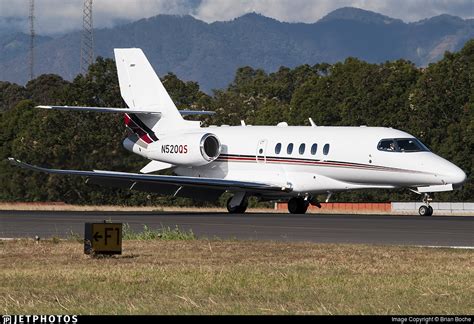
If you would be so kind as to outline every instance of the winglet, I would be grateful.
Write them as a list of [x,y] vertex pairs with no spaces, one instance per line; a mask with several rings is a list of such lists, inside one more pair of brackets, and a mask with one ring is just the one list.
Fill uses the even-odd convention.
[[13,165],[18,165],[19,167],[22,163],[22,162],[12,157],[8,157],[8,161]]
[[66,175],[69,170],[62,170],[50,169],[33,165],[28,164],[12,157],[7,158],[11,164],[22,168],[31,170],[39,172],[63,174],[64,172]]
[[13,165],[23,168],[28,169],[39,171],[44,171],[43,168],[37,167],[30,165],[12,157],[8,157],[9,162]]

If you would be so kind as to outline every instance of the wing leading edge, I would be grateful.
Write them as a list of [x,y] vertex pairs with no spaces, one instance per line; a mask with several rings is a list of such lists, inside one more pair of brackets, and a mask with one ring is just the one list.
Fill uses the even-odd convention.
[[27,169],[53,174],[71,175],[87,177],[93,183],[144,191],[148,191],[179,196],[195,198],[200,198],[197,193],[202,190],[202,199],[219,197],[218,196],[227,190],[234,191],[245,191],[255,193],[281,193],[290,192],[291,188],[262,183],[198,177],[155,175],[107,171],[96,170],[92,171],[69,170],[57,169],[50,169],[31,165],[10,157],[9,162],[14,165]]

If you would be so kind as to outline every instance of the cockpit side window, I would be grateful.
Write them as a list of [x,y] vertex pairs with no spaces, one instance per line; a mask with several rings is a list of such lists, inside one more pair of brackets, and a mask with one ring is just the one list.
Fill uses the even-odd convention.
[[396,151],[396,148],[395,143],[393,139],[385,139],[380,141],[377,148],[382,151]]
[[414,138],[410,138],[412,139],[396,139],[396,141],[398,148],[400,152],[414,152],[427,151],[427,148],[423,145],[416,139]]
[[379,151],[400,152],[414,152],[429,151],[429,149],[422,143],[417,139],[415,138],[400,138],[396,139],[383,139],[379,142],[377,147]]

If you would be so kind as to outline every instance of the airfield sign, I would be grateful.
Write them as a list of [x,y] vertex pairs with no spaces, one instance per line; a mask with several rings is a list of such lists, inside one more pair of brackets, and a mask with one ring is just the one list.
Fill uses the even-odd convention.
[[122,254],[122,223],[105,223],[85,223],[85,229],[84,252],[86,254],[96,253],[94,254]]

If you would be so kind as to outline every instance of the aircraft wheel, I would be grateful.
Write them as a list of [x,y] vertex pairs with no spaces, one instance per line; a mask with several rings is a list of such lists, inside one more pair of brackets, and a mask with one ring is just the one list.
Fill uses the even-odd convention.
[[248,200],[246,199],[244,199],[240,205],[232,207],[230,206],[230,202],[232,199],[232,197],[230,197],[227,202],[227,208],[229,213],[234,214],[244,214],[248,206]]
[[430,206],[421,205],[419,209],[419,214],[422,216],[431,216],[433,212],[432,207]]
[[309,204],[309,203],[302,198],[300,197],[293,197],[295,198],[291,198],[288,202],[288,209],[290,213],[295,214],[305,214],[308,208]]

